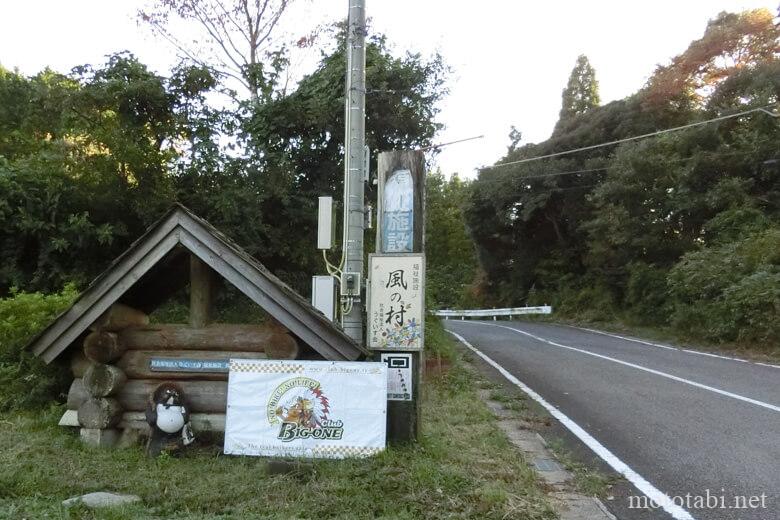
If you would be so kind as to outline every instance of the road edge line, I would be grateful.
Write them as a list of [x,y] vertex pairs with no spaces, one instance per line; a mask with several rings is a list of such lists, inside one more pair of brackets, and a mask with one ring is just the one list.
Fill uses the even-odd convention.
[[691,349],[670,345],[666,345],[646,340],[624,336],[596,329],[571,325],[565,325],[571,328],[611,337],[623,340],[660,348],[720,359],[733,361],[743,363],[754,364],[773,368],[780,369],[780,365],[773,364],[755,361],[750,360],[733,356],[729,356]]
[[644,366],[594,352],[585,349],[559,343],[541,337],[515,328],[502,325],[495,325],[490,323],[472,322],[471,323],[484,326],[491,327],[503,328],[553,346],[577,352],[649,373],[711,392],[720,395],[768,409],[775,412],[780,413],[780,406],[765,402],[691,380]]
[[690,513],[678,505],[667,495],[658,489],[636,472],[576,423],[537,393],[518,379],[499,364],[476,348],[460,335],[452,331],[446,330],[463,344],[495,369],[510,382],[519,388],[546,410],[574,435],[618,473],[622,475],[637,489],[648,497],[676,520],[694,520]]

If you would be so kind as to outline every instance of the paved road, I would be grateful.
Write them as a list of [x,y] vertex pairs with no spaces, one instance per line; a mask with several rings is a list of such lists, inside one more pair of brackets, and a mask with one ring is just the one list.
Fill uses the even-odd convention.
[[[458,334],[559,410],[651,485],[681,503],[689,493],[689,507],[677,512],[677,518],[693,517],[698,520],[780,520],[780,368],[708,356],[645,344],[565,326],[512,321],[451,321],[445,321],[445,328]],[[620,518],[674,518],[673,513],[626,509],[627,504],[614,504]],[[733,509],[735,497],[759,497],[764,494],[765,508]],[[708,490],[711,495],[724,496],[721,508],[696,508],[696,496],[706,500]],[[760,506],[760,497],[752,503]],[[718,498],[710,498],[712,506]]]

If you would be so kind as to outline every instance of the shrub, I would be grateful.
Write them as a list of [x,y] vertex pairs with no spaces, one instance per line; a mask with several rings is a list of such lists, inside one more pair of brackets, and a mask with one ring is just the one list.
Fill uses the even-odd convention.
[[685,332],[700,335],[715,341],[760,341],[768,349],[777,348],[780,343],[780,326],[777,319],[780,308],[780,228],[771,228],[765,231],[752,234],[740,241],[704,249],[684,255],[669,273],[668,284],[674,307],[672,322],[675,327]]
[[431,315],[427,315],[425,319],[425,349],[426,355],[432,358],[439,358],[451,361],[455,359],[455,353],[453,341],[445,330],[441,321],[438,317]]
[[12,292],[9,298],[0,299],[0,411],[41,407],[60,397],[67,388],[70,376],[66,367],[53,364],[47,365],[24,349],[32,338],[54,319],[54,317],[70,305],[77,295],[75,287],[68,284],[60,293],[50,294]]
[[552,304],[556,314],[583,319],[587,321],[609,321],[615,319],[615,299],[612,293],[605,285],[597,283],[590,285],[584,281],[577,283],[570,279],[571,285],[562,283],[554,298]]
[[762,270],[744,278],[724,291],[723,308],[727,321],[736,331],[738,340],[762,344],[767,348],[777,348],[780,343],[780,290],[780,271],[771,272],[767,270]]
[[666,301],[668,296],[666,279],[667,271],[654,266],[636,262],[628,266],[629,276],[626,289],[625,301],[632,317],[641,324],[657,324],[665,322],[668,313]]

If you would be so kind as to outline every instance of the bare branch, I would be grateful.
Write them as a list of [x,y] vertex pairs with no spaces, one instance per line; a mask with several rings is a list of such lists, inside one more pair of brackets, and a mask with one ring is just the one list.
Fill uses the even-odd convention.
[[[222,2],[216,2],[216,4],[220,9],[223,13],[223,14],[231,23],[239,33],[243,36],[245,40],[249,43],[250,41],[249,35],[245,32],[244,28],[237,22],[233,16],[233,14],[226,10]],[[225,28],[226,33],[228,28]]]
[[219,34],[219,29],[214,24],[213,20],[209,17],[207,13],[203,13],[194,6],[193,13],[196,18],[206,30],[213,40],[222,50],[224,54],[233,64],[241,72],[246,63],[246,61],[240,52],[236,52],[240,59],[244,59],[244,65],[238,62],[231,52],[227,48],[223,40],[223,36]]
[[[270,51],[271,37],[291,0],[153,0],[155,4],[154,10],[149,14],[139,11],[139,18],[150,25],[155,33],[161,36],[189,59],[198,64],[222,73],[226,77],[234,78],[255,97],[262,81],[253,66],[259,64],[265,57],[264,49]],[[174,17],[186,22],[193,22],[202,29],[205,37],[197,49],[183,43],[182,39],[176,37],[168,22]]]

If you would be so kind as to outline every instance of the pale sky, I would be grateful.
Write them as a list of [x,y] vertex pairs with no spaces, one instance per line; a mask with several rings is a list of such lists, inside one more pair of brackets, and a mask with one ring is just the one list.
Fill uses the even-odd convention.
[[[449,85],[451,93],[441,105],[440,121],[446,125],[435,142],[445,142],[485,134],[482,140],[446,147],[436,161],[446,174],[458,172],[465,177],[473,177],[477,167],[495,162],[505,153],[511,124],[523,132],[523,143],[546,140],[557,120],[562,90],[578,55],[586,53],[596,70],[603,102],[619,99],[639,90],[656,65],[683,51],[691,40],[701,37],[708,20],[724,10],[734,12],[757,7],[777,8],[766,0],[657,0],[653,2],[630,1],[498,0],[367,0],[367,15],[373,19],[372,29],[386,34],[398,53],[410,50],[427,54],[439,50],[453,70]],[[106,54],[128,49],[154,70],[164,75],[176,61],[175,51],[137,26],[134,15],[145,0],[0,0],[0,64],[8,68],[18,68],[23,74],[33,74],[47,66],[64,73],[83,63],[102,63]],[[289,13],[287,22],[292,32],[316,22],[346,17],[348,0],[301,0],[297,8]]]

